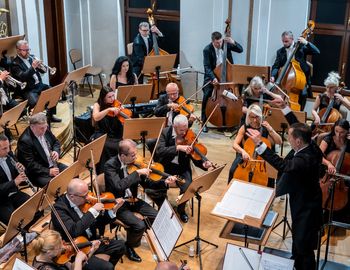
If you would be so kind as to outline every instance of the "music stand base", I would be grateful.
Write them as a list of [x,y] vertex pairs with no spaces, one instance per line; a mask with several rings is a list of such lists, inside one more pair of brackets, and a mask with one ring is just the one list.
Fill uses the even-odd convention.
[[291,225],[290,225],[287,217],[288,205],[288,195],[286,195],[285,206],[284,216],[282,218],[273,228],[272,231],[273,231],[282,224],[283,224],[283,228],[282,239],[285,240],[286,238],[287,233],[286,231],[286,227],[288,227],[289,231],[292,231]]

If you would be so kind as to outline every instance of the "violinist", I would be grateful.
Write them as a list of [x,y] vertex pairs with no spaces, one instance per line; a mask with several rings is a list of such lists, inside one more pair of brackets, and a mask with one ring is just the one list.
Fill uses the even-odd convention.
[[[214,88],[212,84],[216,84],[219,82],[214,73],[214,69],[226,60],[226,59],[223,59],[223,40],[221,32],[213,32],[211,35],[211,43],[206,46],[203,51],[203,61],[205,73],[204,78],[204,86],[207,82],[211,81],[212,83],[203,88],[203,94],[201,114],[201,119],[203,123],[206,121],[206,115],[205,111],[207,102],[209,98],[212,94]],[[232,52],[242,53],[243,49],[240,44],[230,37],[225,37],[225,41],[227,42],[227,47],[228,51],[227,56],[227,60],[232,64],[233,64]],[[208,132],[207,127],[204,127],[203,132]]]
[[132,64],[130,60],[127,56],[121,56],[116,59],[114,66],[113,65],[109,86],[114,90],[118,89],[119,86],[131,85],[138,84],[137,77],[135,73],[133,73]]
[[[97,203],[90,208],[85,214],[79,209],[87,202],[88,194],[88,186],[82,179],[75,178],[70,181],[67,188],[67,193],[58,198],[55,203],[54,206],[59,216],[65,225],[71,237],[75,238],[79,236],[83,236],[87,238],[91,241],[96,240],[96,228],[99,227],[104,226],[109,223],[115,218],[115,214],[122,205],[123,201],[118,199],[115,206],[112,210],[106,211],[102,217],[101,212],[105,206],[101,203]],[[91,258],[89,258],[88,263],[83,269],[106,269],[110,270],[114,269],[115,265],[125,252],[125,246],[124,241],[118,240],[110,240],[109,243],[102,242]],[[59,231],[63,239],[67,240],[67,238],[56,216],[57,215],[52,215],[52,223],[55,230]],[[98,254],[105,255],[102,257],[109,257],[109,261],[108,261],[97,256]]]
[[[212,166],[212,163],[208,160],[204,161],[200,160],[195,160],[189,155],[193,150],[191,146],[181,144],[185,138],[188,130],[188,120],[185,116],[180,114],[175,117],[172,126],[165,128],[162,132],[155,155],[155,160],[160,162],[164,167],[166,172],[173,175],[177,175],[186,180],[186,184],[180,186],[180,194],[184,193],[192,181],[191,159],[193,161],[194,165],[204,170],[206,170]],[[186,202],[178,205],[177,211],[183,223],[188,223],[188,217],[185,211]]]
[[106,161],[118,153],[118,142],[122,139],[123,131],[123,126],[121,122],[117,117],[121,109],[113,106],[115,99],[115,93],[112,88],[105,86],[101,89],[97,102],[93,106],[92,118],[94,123],[95,128],[95,132],[92,136],[93,140],[107,133],[107,137],[101,157],[100,161],[96,169],[98,174],[103,171],[103,167]]
[[314,118],[314,124],[317,125],[321,123],[321,119],[318,113],[319,112],[323,109],[328,107],[328,106],[333,99],[334,99],[333,108],[339,111],[341,105],[344,105],[349,111],[350,109],[350,101],[339,93],[337,92],[338,90],[340,77],[338,73],[334,72],[330,72],[324,82],[324,84],[326,87],[326,92],[322,93],[317,96],[313,106],[312,114]]
[[[311,87],[310,68],[306,60],[307,55],[315,55],[320,54],[319,49],[313,44],[302,37],[299,37],[297,41],[301,43],[301,45],[298,50],[295,54],[295,60],[299,62],[302,70],[306,76],[306,80],[307,84],[304,89],[300,94],[299,98],[299,102],[303,111],[305,105],[307,96],[312,97]],[[275,62],[272,66],[270,82],[275,82],[279,71],[285,64],[288,58],[292,53],[296,44],[294,41],[293,33],[290,31],[284,31],[281,36],[283,47],[277,50]]]
[[138,82],[141,84],[143,83],[143,75],[140,75],[144,62],[144,58],[152,51],[153,45],[152,37],[149,35],[151,30],[152,33],[156,33],[158,37],[163,37],[163,35],[158,28],[154,24],[150,29],[149,22],[141,22],[139,25],[139,32],[133,41],[131,60],[133,68],[133,71],[139,78]]
[[[84,262],[88,260],[87,256],[83,251],[79,251],[76,256],[73,264],[69,262],[64,265],[58,265],[55,261],[56,258],[61,255],[61,253],[64,248],[61,236],[60,236],[59,232],[52,230],[47,230],[43,232],[37,238],[33,240],[33,248],[36,256],[35,257],[32,264],[36,269],[41,270],[82,270],[83,268]],[[100,241],[92,241],[92,248],[89,254],[90,257],[99,246]]]
[[246,112],[245,122],[240,128],[233,142],[233,148],[236,152],[236,157],[232,164],[229,173],[228,182],[229,184],[232,179],[235,171],[239,163],[249,160],[251,158],[248,153],[244,149],[244,142],[248,137],[246,136],[246,132],[248,128],[259,130],[262,126],[262,131],[261,133],[262,137],[267,138],[274,144],[282,144],[282,139],[280,135],[275,131],[267,121],[263,121],[263,117],[261,108],[257,104],[253,104],[249,106]]

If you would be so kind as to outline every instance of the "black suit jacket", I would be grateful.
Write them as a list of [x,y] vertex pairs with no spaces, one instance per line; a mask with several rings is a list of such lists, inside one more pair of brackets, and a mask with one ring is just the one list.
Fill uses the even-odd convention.
[[[32,131],[30,127],[27,127],[18,140],[17,147],[17,152],[18,160],[26,167],[27,171],[27,175],[30,179],[39,176],[49,176],[49,165],[47,157],[39,141],[36,137]],[[47,130],[44,136],[49,143],[52,151],[56,151],[60,155],[60,143],[50,130]]]
[[[301,45],[295,54],[295,59],[299,62],[302,69],[308,81],[310,74],[310,69],[308,65],[307,64],[306,59],[307,55],[315,55],[320,54],[320,52],[318,48],[310,42],[309,41],[307,45]],[[272,67],[271,76],[277,78],[277,76],[279,69],[283,67],[287,60],[287,54],[286,49],[283,47],[277,51],[275,61]]]
[[[144,59],[147,54],[147,48],[145,43],[140,33],[139,32],[133,41],[133,48],[131,57],[131,61],[133,65],[133,67],[134,73],[138,75],[143,67]],[[151,36],[149,36],[148,39],[148,46],[150,52],[153,46],[153,42]]]
[[18,172],[16,168],[14,167],[9,158],[7,158],[6,162],[9,168],[11,173],[12,179],[8,179],[8,178],[5,172],[2,167],[1,165],[0,168],[0,202],[3,202],[7,200],[9,193],[16,192],[18,191],[18,189],[13,180],[18,176]]
[[[214,80],[216,77],[213,71],[215,70],[217,58],[216,60],[216,54],[214,46],[210,43],[204,48],[203,53],[203,61],[205,73],[204,79],[204,83]],[[230,63],[233,64],[232,52],[236,52],[240,53],[244,51],[241,45],[237,42],[235,42],[235,45],[227,43],[227,58]]]

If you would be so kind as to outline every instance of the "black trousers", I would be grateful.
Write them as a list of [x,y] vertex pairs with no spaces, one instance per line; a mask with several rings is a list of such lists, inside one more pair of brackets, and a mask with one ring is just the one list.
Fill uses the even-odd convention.
[[135,216],[133,212],[137,212],[148,218],[151,224],[157,215],[157,211],[147,203],[141,200],[132,205],[126,201],[123,205],[117,212],[117,218],[130,227],[127,231],[127,237],[126,246],[132,248],[139,246],[143,234],[147,227],[144,220],[141,220]]
[[35,85],[35,88],[28,90],[24,91],[22,94],[23,98],[27,99],[29,108],[34,108],[34,107],[36,104],[42,91],[46,90],[50,88],[49,86],[40,82],[39,83]]
[[292,257],[295,261],[295,265],[294,265],[296,270],[305,270],[316,269],[316,264],[314,251],[313,249],[300,251],[300,248],[297,247],[293,240],[292,248],[292,252],[293,256]]
[[10,219],[12,213],[20,206],[26,201],[30,198],[30,196],[24,192],[18,191],[18,192],[12,195],[5,200],[0,204],[0,221],[7,225]]
[[203,93],[202,105],[201,112],[201,118],[202,122],[205,122],[207,118],[205,113],[206,107],[208,100],[211,96],[214,88],[213,87],[211,84],[208,84],[207,86],[202,89]]
[[[34,177],[30,177],[30,180],[33,184],[34,185],[38,187],[43,187],[54,177],[52,177],[49,175],[40,175],[42,176]],[[56,164],[58,165],[59,171],[60,173],[68,167],[64,164],[60,163]]]

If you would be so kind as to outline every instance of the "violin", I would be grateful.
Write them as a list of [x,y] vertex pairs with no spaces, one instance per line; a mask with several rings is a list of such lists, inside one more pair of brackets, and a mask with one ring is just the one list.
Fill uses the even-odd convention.
[[194,115],[194,109],[193,105],[187,103],[188,100],[183,97],[184,96],[179,96],[177,100],[174,102],[177,103],[179,105],[177,109],[175,110],[174,111],[186,116],[188,118],[192,115],[196,116],[195,117],[195,119],[201,126],[202,124],[202,122],[199,117]]
[[105,192],[101,194],[100,193],[99,200],[101,201],[98,201],[97,195],[92,192],[89,192],[87,197],[86,200],[85,204],[84,204],[80,206],[80,210],[84,213],[85,213],[98,202],[104,203],[104,209],[109,210],[113,209],[113,208],[116,204],[116,200],[114,195],[110,192]]
[[131,119],[133,114],[131,110],[122,107],[122,103],[118,100],[115,100],[112,105],[112,107],[116,108],[120,109],[119,110],[118,114],[115,114],[114,111],[108,112],[108,116],[115,117],[117,117],[119,121],[124,125],[125,119]]
[[[153,162],[150,166],[151,174],[147,177],[152,181],[153,181],[157,182],[164,178],[171,176],[171,175],[165,172],[164,171],[164,166],[160,163]],[[142,156],[137,156],[136,160],[131,164],[130,163],[127,167],[127,171],[129,175],[130,174],[137,170],[142,168],[146,168],[149,166],[149,162],[146,161],[145,158],[141,157]],[[181,185],[185,184],[185,180],[179,177],[176,177],[176,180],[179,185]]]

